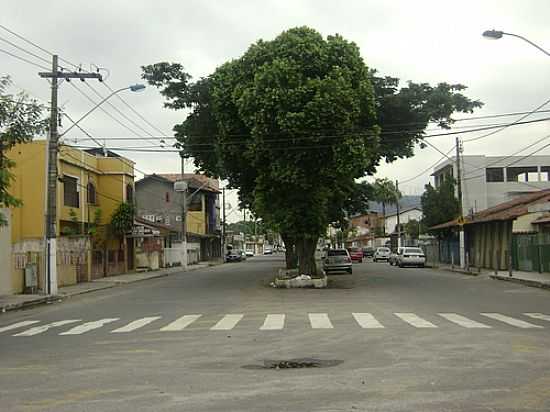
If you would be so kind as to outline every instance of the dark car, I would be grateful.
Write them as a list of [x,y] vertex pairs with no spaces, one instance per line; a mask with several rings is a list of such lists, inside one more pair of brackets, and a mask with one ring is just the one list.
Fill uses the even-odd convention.
[[226,262],[241,262],[243,259],[243,257],[240,251],[230,251],[226,256]]
[[366,257],[373,257],[375,251],[373,247],[364,247],[363,250],[363,256]]

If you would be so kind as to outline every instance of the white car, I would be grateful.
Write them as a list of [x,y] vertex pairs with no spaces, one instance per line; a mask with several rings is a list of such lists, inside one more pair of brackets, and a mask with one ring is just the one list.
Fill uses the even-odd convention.
[[410,266],[415,266],[424,267],[426,262],[426,258],[424,253],[422,249],[417,247],[406,247],[401,249],[397,257],[397,264],[399,267]]
[[374,253],[373,257],[373,261],[376,262],[382,260],[388,261],[390,257],[391,251],[389,248],[385,247],[378,247]]
[[246,256],[248,257],[252,257],[254,256],[254,252],[249,250],[248,249],[245,253]]

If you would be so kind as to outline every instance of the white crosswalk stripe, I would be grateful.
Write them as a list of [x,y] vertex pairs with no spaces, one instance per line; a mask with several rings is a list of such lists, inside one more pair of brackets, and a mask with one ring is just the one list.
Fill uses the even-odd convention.
[[241,314],[227,314],[217,323],[212,327],[211,326],[210,330],[230,330],[234,328],[237,324],[243,317],[245,315]]
[[331,329],[334,327],[333,326],[327,314],[325,313],[311,313],[309,314],[308,314],[311,326],[314,329]]
[[550,321],[550,315],[539,313],[525,313],[523,314],[534,319],[544,320],[546,321]]
[[3,332],[15,329],[20,328],[34,324],[38,323],[41,321],[34,320],[30,320],[28,321],[24,321],[13,324],[3,327],[0,328],[0,333]]
[[32,328],[12,336],[32,336],[43,333],[52,328],[57,327],[63,326],[68,324],[75,323],[81,321],[80,319],[75,319],[77,320],[71,319],[73,320],[66,320],[58,321],[38,326]]
[[143,327],[155,321],[156,320],[161,319],[161,316],[155,316],[153,317],[146,317],[133,321],[128,324],[124,326],[111,331],[111,333],[128,333]]
[[285,320],[285,315],[283,314],[268,314],[265,319],[263,324],[260,328],[260,330],[279,330],[284,328]]
[[79,335],[88,332],[92,330],[98,329],[109,323],[115,322],[120,318],[106,318],[95,321],[87,322],[80,325],[74,327],[67,331],[61,333],[58,335]]
[[165,326],[160,329],[160,331],[181,331],[194,322],[202,316],[201,314],[196,314],[192,315],[185,315],[179,318]]
[[413,313],[393,313],[398,317],[402,319],[402,320],[415,327],[420,328],[436,328],[438,327],[434,324],[420,317]]
[[439,317],[440,316],[454,323],[466,328],[491,328],[491,326],[475,321],[461,315],[454,313],[439,313]]
[[519,328],[542,328],[542,326],[537,325],[518,319],[497,313],[482,313],[480,314],[489,318],[497,320]]
[[362,328],[384,328],[384,327],[372,314],[368,313],[352,313],[353,316],[357,322],[361,327]]

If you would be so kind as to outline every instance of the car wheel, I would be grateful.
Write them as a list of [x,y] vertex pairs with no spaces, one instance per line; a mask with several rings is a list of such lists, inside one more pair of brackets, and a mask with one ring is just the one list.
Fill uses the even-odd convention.
[[402,268],[405,266],[400,262],[399,261],[398,265],[401,269]]
[[350,268],[346,271],[350,274],[352,274],[352,268]]
[[358,263],[362,263],[363,261],[361,258]]

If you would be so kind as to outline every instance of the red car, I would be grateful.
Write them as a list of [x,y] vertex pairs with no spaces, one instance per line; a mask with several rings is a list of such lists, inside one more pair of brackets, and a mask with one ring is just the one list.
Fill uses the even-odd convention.
[[350,247],[352,248],[348,248],[348,252],[349,252],[352,262],[355,262],[362,263],[363,257],[363,253],[362,249],[355,247]]

